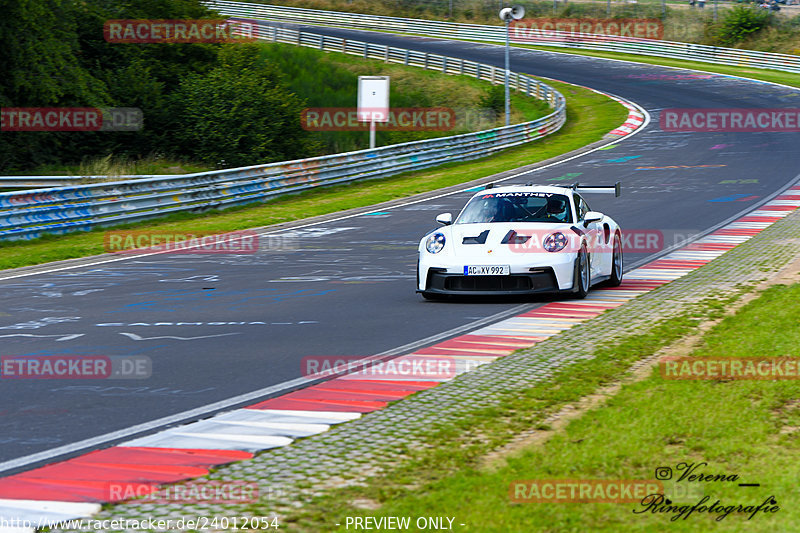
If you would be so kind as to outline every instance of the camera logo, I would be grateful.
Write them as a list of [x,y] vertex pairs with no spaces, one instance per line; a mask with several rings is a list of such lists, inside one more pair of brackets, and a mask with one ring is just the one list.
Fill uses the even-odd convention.
[[671,467],[657,467],[655,470],[655,476],[656,480],[671,480],[673,475]]

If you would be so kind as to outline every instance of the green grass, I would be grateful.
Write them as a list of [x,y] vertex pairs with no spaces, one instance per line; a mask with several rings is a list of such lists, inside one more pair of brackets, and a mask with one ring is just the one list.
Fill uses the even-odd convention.
[[[469,76],[443,75],[438,71],[380,61],[286,44],[262,42],[259,59],[276,67],[288,89],[302,98],[310,108],[354,108],[357,100],[358,75],[381,75],[391,77],[390,101],[393,108],[410,108],[447,107],[456,112],[456,128],[448,131],[378,131],[376,135],[377,146],[381,146],[484,130],[504,125],[504,110],[490,99],[490,93],[501,88]],[[44,165],[30,171],[18,172],[13,175],[103,175],[112,177],[123,175],[180,174],[206,171],[215,169],[195,162],[177,161],[154,155],[134,158],[110,155],[85,160],[79,164]],[[309,152],[308,157],[365,149],[369,148],[369,132],[333,131],[315,131],[310,133],[315,151]],[[513,94],[511,116],[512,123],[531,121],[545,116],[551,112],[547,103],[537,99]]]
[[87,160],[80,164],[64,165],[43,165],[29,171],[15,173],[10,175],[29,176],[53,176],[62,175],[69,176],[92,175],[106,175],[110,176],[129,175],[183,174],[214,170],[207,166],[197,163],[170,159],[158,156],[150,156],[139,159],[131,159],[111,154],[105,157]]
[[[332,530],[348,516],[447,516],[467,525],[463,531],[602,532],[800,531],[800,512],[794,504],[797,495],[796,466],[800,458],[800,385],[795,381],[679,381],[662,379],[656,369],[644,380],[624,386],[604,404],[575,419],[543,444],[527,446],[491,465],[481,462],[483,454],[505,439],[515,426],[535,427],[556,406],[593,392],[599,385],[619,378],[632,362],[652,354],[671,341],[692,333],[700,317],[717,317],[730,301],[714,302],[683,317],[664,322],[648,333],[598,350],[595,359],[571,366],[546,383],[502,400],[502,407],[448,426],[430,439],[432,447],[413,455],[410,462],[382,477],[369,480],[367,486],[335,491],[289,519],[303,531]],[[676,473],[678,463],[706,462],[699,472],[740,476],[737,482],[693,483],[691,496],[675,497],[676,505],[695,504],[705,493],[708,505],[719,499],[723,505],[756,505],[773,495],[781,509],[775,514],[755,516],[751,521],[735,513],[718,522],[706,512],[670,522],[671,514],[632,513],[645,508],[638,503],[510,503],[508,489],[514,480],[595,479],[650,480],[657,467],[670,466]],[[707,332],[693,356],[738,357],[800,356],[800,323],[797,319],[800,285],[773,287]],[[357,498],[380,503],[380,510],[369,512],[350,505]],[[755,488],[738,487],[739,482],[762,484]],[[684,480],[679,486],[686,490],[690,482]]]
[[[332,107],[354,108],[357,98],[358,75],[390,76],[390,99],[392,108],[415,108],[446,107],[454,110],[459,118],[455,129],[448,131],[377,131],[376,144],[380,146],[483,130],[504,125],[502,102],[494,107],[487,107],[490,91],[500,88],[468,76],[443,75],[438,71],[362,58],[335,52],[322,52],[315,49],[284,44],[267,43],[261,46],[261,59],[277,67],[291,91],[305,99],[309,108]],[[311,133],[312,137],[323,149],[324,153],[337,153],[369,148],[369,135],[365,132],[330,131]],[[534,98],[515,97],[512,103],[512,123],[531,121],[551,113],[547,103]],[[486,119],[479,121],[459,120],[468,112],[474,117],[479,109],[486,113]]]
[[629,61],[647,64],[658,65],[743,77],[787,85],[800,88],[800,74],[748,67],[737,67],[708,63],[688,61],[622,53],[585,50],[577,50],[555,47],[547,47],[527,45],[513,45],[517,47],[535,49],[570,54]]
[[[492,157],[471,162],[445,165],[429,170],[404,174],[388,178],[316,190],[275,200],[252,207],[245,207],[198,215],[182,214],[159,220],[128,226],[147,231],[171,232],[219,233],[280,223],[369,205],[461,183],[550,158],[594,142],[624,121],[628,111],[614,101],[582,88],[560,83],[550,83],[567,98],[567,123],[559,132],[542,140],[511,149]],[[90,232],[45,237],[31,242],[0,242],[0,270],[103,253],[103,229]]]

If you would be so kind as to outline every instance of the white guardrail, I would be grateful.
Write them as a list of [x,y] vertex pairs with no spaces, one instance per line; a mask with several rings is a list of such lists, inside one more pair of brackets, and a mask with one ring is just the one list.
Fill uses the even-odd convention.
[[[451,162],[475,159],[546,136],[558,130],[566,120],[565,98],[550,86],[519,73],[511,73],[509,86],[528,95],[546,101],[554,111],[545,117],[529,122],[472,133],[424,140],[347,153],[233,169],[174,176],[151,176],[121,181],[0,193],[0,240],[36,238],[46,233],[63,233],[160,216],[179,211],[201,211],[266,200],[278,195],[297,192],[309,188],[371,178],[383,177]],[[346,40],[259,23],[256,27],[257,37],[273,41],[356,55],[368,58],[421,67],[449,74],[461,74],[496,83],[503,82],[504,70],[493,66],[454,58],[352,40]],[[20,183],[30,183],[37,178],[53,181],[64,180],[70,177],[21,177],[0,178],[0,187],[12,187],[15,179]]]
[[[800,56],[659,40],[561,31],[539,30],[512,26],[511,37],[513,44],[523,44],[608,51],[745,67],[752,67],[790,72],[800,72]],[[219,0],[208,0],[205,4],[226,16],[291,23],[378,31],[488,42],[505,42],[505,26],[480,25],[317,10],[283,6]]]

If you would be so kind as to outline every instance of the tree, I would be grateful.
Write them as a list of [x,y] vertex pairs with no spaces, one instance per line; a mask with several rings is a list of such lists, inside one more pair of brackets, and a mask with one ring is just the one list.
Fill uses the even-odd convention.
[[204,75],[189,75],[182,83],[174,98],[174,110],[180,118],[179,129],[174,132],[185,154],[222,168],[257,164],[306,157],[314,148],[309,135],[300,125],[300,114],[305,105],[304,101],[286,89],[280,78],[280,73],[258,58],[258,47],[238,44],[225,46],[220,55],[221,66]]

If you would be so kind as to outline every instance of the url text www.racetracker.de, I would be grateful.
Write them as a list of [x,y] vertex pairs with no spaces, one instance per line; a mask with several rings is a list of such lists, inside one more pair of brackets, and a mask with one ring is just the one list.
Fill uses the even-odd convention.
[[6,528],[15,529],[39,529],[48,525],[52,529],[62,529],[97,532],[106,531],[147,531],[232,530],[240,529],[247,530],[278,530],[280,526],[277,516],[250,517],[246,516],[195,516],[176,519],[163,519],[147,518],[139,520],[135,519],[72,519],[59,523],[51,524],[15,518],[11,519],[0,518],[0,531]]

